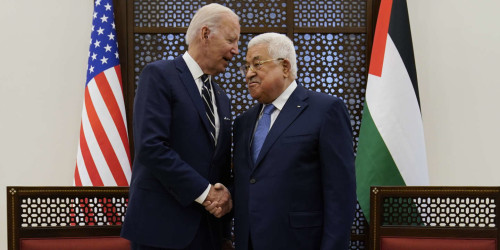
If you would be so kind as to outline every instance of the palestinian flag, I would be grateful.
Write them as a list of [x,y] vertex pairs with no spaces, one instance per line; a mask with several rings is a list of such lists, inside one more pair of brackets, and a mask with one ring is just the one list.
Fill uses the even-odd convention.
[[374,39],[361,127],[356,160],[357,189],[358,201],[368,221],[370,217],[370,186],[398,186],[429,185],[428,173],[422,121],[419,100],[417,79],[406,0],[382,0],[380,7]]

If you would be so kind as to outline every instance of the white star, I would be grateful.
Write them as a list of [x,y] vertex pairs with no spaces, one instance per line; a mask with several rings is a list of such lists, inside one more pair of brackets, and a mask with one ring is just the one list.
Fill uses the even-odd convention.
[[112,28],[115,29],[115,23],[113,22],[112,24]]
[[120,58],[119,57],[119,53],[117,52],[115,52],[116,59]]
[[95,26],[93,24],[91,29],[93,33],[94,29],[95,31]]
[[92,39],[90,39],[90,44],[92,44]]
[[93,65],[92,67],[91,65],[89,69],[90,73],[93,73],[94,69]]
[[100,59],[102,63],[102,64],[106,64],[108,59],[109,58],[107,58],[103,56],[103,57],[104,58]]
[[93,19],[97,18],[97,16],[98,12],[94,12],[93,15]]
[[104,46],[105,50],[105,52],[110,52],[112,47],[111,46],[110,47],[108,43],[105,48]]
[[91,57],[92,59],[92,61],[96,59],[97,58],[97,54],[95,53],[93,53]]
[[100,18],[103,23],[106,22],[107,22],[108,17],[105,15],[104,15]]
[[104,34],[104,29],[101,27],[99,27],[98,31],[97,29],[97,34],[101,35]]
[[111,6],[108,2],[105,6],[106,10],[109,11],[111,10]]
[[98,6],[99,6],[101,1],[102,0],[96,0],[95,2],[97,7]]
[[109,39],[110,40],[114,40],[114,36],[115,37],[113,33],[111,33],[108,35]]
[[94,46],[97,47],[95,48],[100,47],[100,41],[96,40],[96,43],[95,41]]

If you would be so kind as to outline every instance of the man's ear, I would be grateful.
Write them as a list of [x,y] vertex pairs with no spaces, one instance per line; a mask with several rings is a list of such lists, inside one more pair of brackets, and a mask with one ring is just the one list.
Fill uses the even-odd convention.
[[289,61],[290,60],[284,59],[281,63],[283,67],[283,77],[286,78],[290,77],[291,73],[291,65]]
[[210,34],[210,30],[207,26],[203,26],[201,30],[201,40],[204,41],[208,39]]

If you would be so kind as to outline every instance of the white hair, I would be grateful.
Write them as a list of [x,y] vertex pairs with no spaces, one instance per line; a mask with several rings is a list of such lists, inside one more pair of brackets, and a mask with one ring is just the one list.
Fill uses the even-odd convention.
[[186,44],[188,45],[194,40],[196,36],[204,26],[208,27],[212,32],[217,32],[217,28],[218,29],[223,16],[227,15],[232,16],[239,20],[239,17],[230,9],[226,7],[216,3],[211,3],[200,8],[193,17],[190,23],[186,33]]
[[282,58],[286,59],[290,62],[291,66],[291,74],[294,79],[297,77],[297,71],[296,54],[294,45],[290,38],[285,35],[272,32],[261,34],[252,38],[248,44],[248,49],[254,46],[263,44],[267,46],[269,55],[274,59],[278,58]]

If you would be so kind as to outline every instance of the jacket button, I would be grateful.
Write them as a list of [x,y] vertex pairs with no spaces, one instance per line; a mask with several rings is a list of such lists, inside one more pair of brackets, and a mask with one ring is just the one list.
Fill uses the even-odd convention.
[[251,180],[250,178],[250,184],[252,184],[256,183],[256,181],[253,177]]

